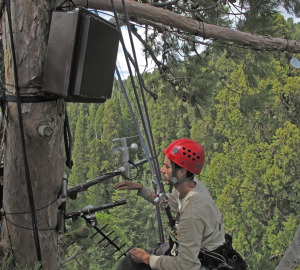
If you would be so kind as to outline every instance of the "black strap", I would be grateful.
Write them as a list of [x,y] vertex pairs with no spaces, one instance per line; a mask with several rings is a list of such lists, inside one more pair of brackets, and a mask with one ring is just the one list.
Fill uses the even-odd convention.
[[[37,96],[37,95],[35,96],[20,96],[20,102],[23,103],[34,103],[47,102],[57,100],[58,98],[53,96],[41,95]],[[12,95],[3,95],[2,98],[9,102],[18,102],[17,97],[18,96]]]
[[[203,265],[208,267],[212,269],[216,268],[221,270],[225,270],[229,269],[234,270],[244,270],[248,267],[245,261],[242,257],[232,246],[232,236],[226,233],[225,236],[225,244],[224,244],[213,251],[206,251],[200,252],[198,257]],[[223,258],[224,258],[226,262],[224,264]]]
[[71,148],[72,139],[71,134],[68,117],[67,110],[65,115],[64,130],[64,141],[65,145],[66,159],[66,166],[70,169],[72,169],[73,163],[72,159],[71,158]]
[[220,264],[223,263],[227,263],[228,254],[227,256],[228,248],[229,247],[225,244],[212,251],[206,251],[200,252],[198,257],[199,257],[200,260],[202,265],[206,266],[213,269],[213,268],[217,268],[218,269]]

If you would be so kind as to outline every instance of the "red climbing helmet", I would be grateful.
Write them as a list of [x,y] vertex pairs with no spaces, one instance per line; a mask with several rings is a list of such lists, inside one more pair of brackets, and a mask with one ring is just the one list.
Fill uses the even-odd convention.
[[205,158],[205,153],[203,148],[200,144],[193,140],[184,138],[173,141],[164,151],[165,155],[172,161],[182,167],[194,174],[199,175],[204,164]]

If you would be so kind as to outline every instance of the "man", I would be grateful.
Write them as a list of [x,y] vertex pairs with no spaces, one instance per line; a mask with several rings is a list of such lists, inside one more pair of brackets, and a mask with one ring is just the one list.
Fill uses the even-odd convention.
[[[194,174],[199,175],[203,167],[205,158],[205,154],[201,145],[190,139],[179,139],[170,144],[164,151],[165,155],[164,164],[161,169],[165,183],[173,185],[175,188],[168,196],[170,203],[171,210],[176,211],[177,215],[176,219],[177,235],[174,240],[174,244],[169,251],[167,255],[162,255],[158,253],[151,254],[140,248],[134,248],[129,251],[130,257],[126,257],[116,269],[148,269],[171,270],[192,270],[207,269],[202,267],[199,257],[200,252],[214,251],[225,243],[225,237],[224,228],[221,215],[204,184],[194,178]],[[153,190],[138,183],[127,181],[123,181],[116,184],[114,188],[121,190],[138,190],[138,195],[153,203],[154,194]],[[131,263],[131,267],[127,266]]]

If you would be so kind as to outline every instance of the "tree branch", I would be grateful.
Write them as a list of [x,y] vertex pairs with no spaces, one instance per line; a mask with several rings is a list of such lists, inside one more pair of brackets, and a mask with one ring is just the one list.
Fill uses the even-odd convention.
[[81,227],[77,229],[72,231],[69,231],[62,236],[59,240],[59,243],[62,249],[65,249],[77,242],[88,237],[90,233],[90,231],[85,227]]
[[75,253],[71,256],[69,257],[61,263],[61,266],[75,259],[81,252],[82,251],[86,249],[86,248],[79,246]]
[[173,0],[171,1],[165,2],[153,3],[150,5],[157,7],[164,7],[172,5],[178,3],[179,0]]
[[216,3],[213,5],[209,7],[205,8],[185,8],[184,6],[180,5],[176,6],[179,7],[177,8],[183,11],[190,12],[197,12],[204,11],[216,8],[219,4],[220,4],[221,0],[218,0],[217,3]]
[[[208,39],[226,40],[231,42],[257,50],[270,50],[287,51],[295,53],[300,53],[300,42],[293,40],[289,40],[281,38],[269,37],[247,33],[240,31],[220,26],[209,24],[188,18],[176,13],[149,5],[130,0],[126,0],[126,9],[130,17],[143,18],[153,22],[176,28],[188,33]],[[89,0],[88,2],[89,8],[112,11],[112,8],[110,0]],[[114,3],[118,13],[124,13],[124,12],[121,0],[115,0]],[[87,2],[86,0],[74,0],[73,2],[78,6],[86,6]]]

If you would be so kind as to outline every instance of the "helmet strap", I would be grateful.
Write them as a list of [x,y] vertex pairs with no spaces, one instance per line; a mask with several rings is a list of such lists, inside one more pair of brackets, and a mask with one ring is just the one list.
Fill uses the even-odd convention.
[[174,186],[179,185],[177,184],[181,184],[187,181],[193,180],[193,176],[187,177],[182,179],[178,179],[176,176],[176,171],[175,164],[172,160],[171,162],[172,170],[172,177],[170,181],[170,184]]

